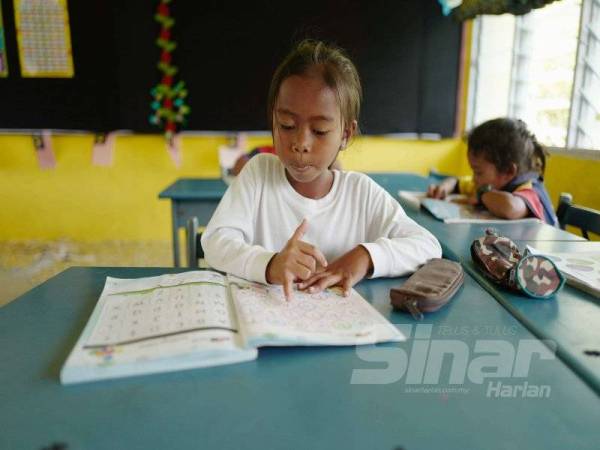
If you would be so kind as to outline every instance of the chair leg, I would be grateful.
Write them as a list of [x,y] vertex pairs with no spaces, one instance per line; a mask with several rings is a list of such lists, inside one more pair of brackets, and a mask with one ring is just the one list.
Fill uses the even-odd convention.
[[198,268],[198,250],[201,246],[199,248],[198,241],[199,243],[198,234],[198,221],[197,217],[193,217],[188,220],[186,229],[187,237],[186,235],[187,251],[187,266],[191,268]]
[[202,233],[197,233],[196,238],[197,239],[196,248],[198,260],[204,258],[204,254],[201,242]]

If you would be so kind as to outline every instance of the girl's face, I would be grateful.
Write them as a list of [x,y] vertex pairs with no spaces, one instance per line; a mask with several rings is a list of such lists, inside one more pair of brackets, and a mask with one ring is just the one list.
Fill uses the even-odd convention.
[[516,176],[517,170],[516,165],[513,164],[513,166],[509,172],[499,172],[495,165],[486,159],[482,154],[478,155],[474,155],[472,152],[468,152],[468,160],[473,172],[473,179],[477,187],[478,188],[484,185],[490,184],[495,189],[500,189],[512,180]]
[[301,75],[294,75],[285,79],[281,85],[273,113],[273,130],[276,153],[285,166],[287,179],[297,192],[309,198],[321,198],[330,191],[333,180],[333,174],[328,168],[335,160],[340,149],[344,147],[356,127],[356,122],[344,130],[342,126],[341,113],[335,91],[326,85],[318,73]]

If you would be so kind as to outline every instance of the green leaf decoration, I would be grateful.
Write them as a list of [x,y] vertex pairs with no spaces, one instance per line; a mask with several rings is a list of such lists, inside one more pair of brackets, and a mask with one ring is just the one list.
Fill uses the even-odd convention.
[[[188,95],[188,91],[183,80],[179,80],[175,82],[174,77],[178,72],[178,68],[173,64],[160,61],[157,64],[157,69],[161,74],[161,78],[168,76],[173,80],[174,84],[170,86],[160,82],[150,90],[151,95],[153,99],[150,105],[153,112],[148,117],[149,123],[163,128],[165,136],[169,139],[173,137],[173,132],[172,127],[174,123],[180,126],[188,124],[184,117],[192,111],[189,106],[185,104],[185,99]],[[162,0],[158,2],[157,12],[154,16],[155,21],[160,24],[161,30],[161,35],[164,30],[168,30],[173,27],[175,23],[175,19],[170,16],[170,10],[163,6],[172,2],[172,0]],[[173,40],[159,37],[155,41],[158,48],[167,53],[171,53],[177,48],[177,44]],[[170,108],[164,106],[165,98],[171,100]]]
[[172,28],[175,22],[173,18],[156,14],[155,13],[154,19],[161,24],[163,28],[168,29]]

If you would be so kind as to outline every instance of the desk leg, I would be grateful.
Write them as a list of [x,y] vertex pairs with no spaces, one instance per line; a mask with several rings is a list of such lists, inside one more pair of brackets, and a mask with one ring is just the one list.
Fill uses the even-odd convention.
[[175,204],[172,200],[172,241],[173,247],[174,267],[180,267],[179,260],[180,257],[179,252],[179,248],[178,229],[179,231],[177,216],[177,209]]

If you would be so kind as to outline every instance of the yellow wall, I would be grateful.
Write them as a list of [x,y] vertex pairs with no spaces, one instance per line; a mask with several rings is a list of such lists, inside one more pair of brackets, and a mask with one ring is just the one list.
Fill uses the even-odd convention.
[[555,154],[549,158],[546,172],[545,183],[553,201],[556,205],[561,192],[568,192],[572,194],[574,203],[600,210],[600,190],[598,180],[600,180],[600,160],[592,160]]
[[[170,240],[170,205],[168,200],[158,200],[158,193],[179,177],[219,177],[217,149],[228,142],[227,136],[185,136],[182,141],[182,165],[178,169],[170,159],[162,137],[151,135],[126,135],[117,137],[113,163],[111,167],[98,167],[91,164],[93,136],[89,135],[66,135],[52,137],[57,164],[56,169],[39,169],[30,136],[0,136],[0,240],[55,239],[66,238],[83,241],[122,240]],[[367,171],[404,171],[425,174],[432,168],[446,174],[461,175],[469,173],[464,143],[455,139],[436,141],[409,141],[383,137],[360,137],[339,157],[345,169]],[[560,191],[572,192],[575,202],[600,210],[600,191],[596,183],[600,176],[600,160],[588,160],[555,154],[548,161],[546,183],[553,202],[557,201]],[[270,137],[248,139],[248,148],[271,143]]]
[[[0,136],[0,191],[2,198],[0,212],[0,240],[52,239],[67,238],[82,241],[121,240],[170,240],[170,206],[168,200],[158,200],[158,193],[178,178],[187,177],[219,177],[217,148],[227,143],[227,136],[189,136],[182,139],[182,165],[177,169],[166,151],[163,137],[146,135],[126,135],[117,137],[113,165],[109,167],[98,167],[91,164],[93,136],[89,135],[72,135],[54,136],[52,141],[57,163],[54,169],[39,169],[30,136]],[[432,166],[447,173],[456,172],[459,162],[456,140],[433,142],[408,141],[379,137],[359,137],[340,157],[345,169],[370,171],[410,171],[425,174]],[[270,143],[270,138],[254,138],[248,140],[248,147]]]

